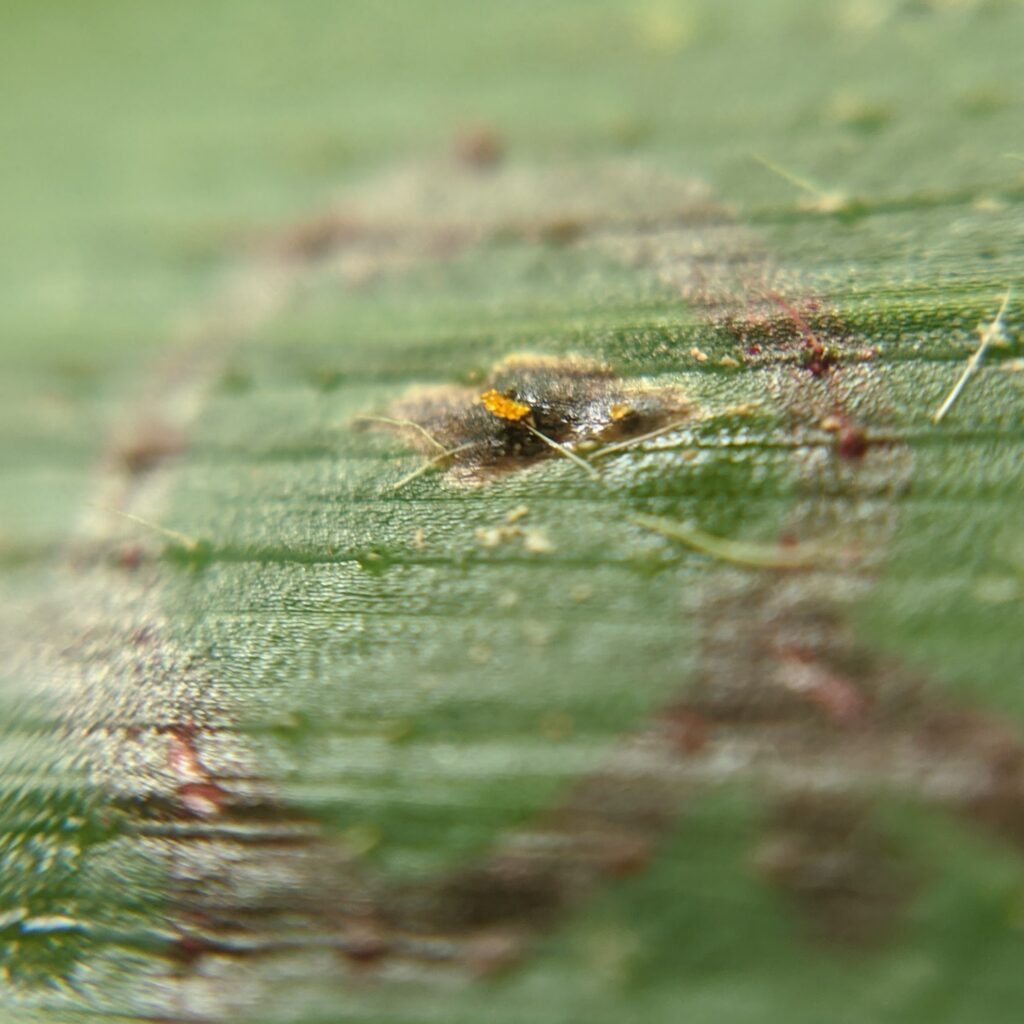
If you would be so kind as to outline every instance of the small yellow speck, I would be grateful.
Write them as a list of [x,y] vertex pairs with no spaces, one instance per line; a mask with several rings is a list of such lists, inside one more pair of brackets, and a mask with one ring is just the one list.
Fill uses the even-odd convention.
[[977,197],[972,201],[971,206],[972,210],[979,212],[989,212],[996,213],[1001,212],[1006,209],[1007,205],[1004,201],[996,197],[988,195],[982,195]]
[[639,13],[635,20],[635,29],[639,45],[647,52],[666,56],[678,53],[686,47],[695,36],[696,24],[690,12],[663,1],[664,2],[648,6]]
[[412,543],[414,548],[421,550],[425,547],[425,533],[423,528],[417,528],[414,533]]
[[760,402],[747,402],[727,407],[723,412],[724,415],[733,416],[750,416],[757,412],[762,406]]
[[505,522],[511,525],[517,523],[529,514],[529,507],[525,505],[519,505],[510,510],[506,513]]
[[707,354],[695,346],[690,349],[689,353],[691,357],[701,363],[707,362],[709,358]]
[[733,357],[728,355],[723,355],[719,361],[719,365],[729,368],[736,368],[740,366],[740,362]]
[[815,196],[799,200],[797,205],[802,210],[824,214],[834,214],[853,209],[856,201],[846,192],[839,190],[819,191]]
[[626,404],[616,403],[611,406],[610,411],[610,417],[613,422],[619,422],[631,415],[634,410],[630,405]]
[[510,398],[494,389],[490,389],[479,396],[479,400],[490,413],[498,418],[511,422],[520,422],[529,417],[532,411],[530,406]]

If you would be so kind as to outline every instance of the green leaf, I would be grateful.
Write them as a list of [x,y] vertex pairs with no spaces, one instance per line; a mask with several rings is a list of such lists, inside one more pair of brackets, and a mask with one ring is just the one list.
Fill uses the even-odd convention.
[[[1011,1021],[1019,1016],[1024,817],[1020,611],[1022,204],[1019,49],[1024,10],[1014,2],[529,3],[273,4],[13,4],[4,41],[5,131],[20,153],[0,171],[0,204],[14,242],[5,253],[0,551],[4,662],[0,694],[0,993],[16,1019],[332,1021]],[[942,408],[985,336],[991,341],[953,402]]]

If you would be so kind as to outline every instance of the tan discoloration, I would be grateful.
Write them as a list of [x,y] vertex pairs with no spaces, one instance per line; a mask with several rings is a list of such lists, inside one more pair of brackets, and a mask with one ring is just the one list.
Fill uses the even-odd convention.
[[523,544],[524,550],[531,554],[551,554],[557,550],[556,546],[547,533],[540,529],[530,529],[523,532]]
[[506,526],[489,528],[478,528],[475,532],[475,536],[481,547],[488,549],[495,549],[508,542],[521,536],[522,531],[518,528]]

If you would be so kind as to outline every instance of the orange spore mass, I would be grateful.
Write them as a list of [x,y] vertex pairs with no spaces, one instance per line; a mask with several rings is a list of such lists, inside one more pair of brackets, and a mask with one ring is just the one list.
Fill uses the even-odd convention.
[[520,422],[527,418],[532,411],[530,406],[516,401],[494,389],[490,389],[482,394],[479,399],[489,413],[501,419],[513,422]]

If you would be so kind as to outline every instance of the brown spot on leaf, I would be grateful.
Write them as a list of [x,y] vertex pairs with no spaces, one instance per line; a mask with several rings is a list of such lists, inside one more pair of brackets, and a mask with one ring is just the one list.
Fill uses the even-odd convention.
[[313,261],[324,257],[338,246],[360,238],[366,234],[366,228],[357,222],[331,212],[293,223],[273,240],[272,250],[283,257],[303,261]]
[[777,673],[783,686],[815,706],[831,723],[842,726],[851,726],[863,721],[869,709],[869,702],[852,679],[826,663],[812,651],[796,646],[790,646],[778,652],[778,666]]
[[391,944],[379,928],[371,922],[350,925],[345,943],[341,951],[344,957],[354,966],[364,968],[377,963],[391,951]]
[[204,956],[217,950],[217,946],[198,935],[190,934],[183,934],[170,943],[167,952],[169,958],[183,967],[192,967]]
[[145,553],[141,545],[134,543],[125,543],[117,550],[114,557],[114,564],[119,568],[126,571],[133,571],[138,569],[144,561]]
[[186,440],[182,432],[174,427],[162,422],[152,420],[135,424],[131,436],[125,436],[115,446],[115,456],[119,462],[130,475],[135,476],[148,472],[164,460],[180,453],[185,448]]
[[504,157],[504,149],[501,139],[493,129],[483,126],[477,126],[463,131],[456,137],[454,149],[456,160],[465,167],[479,171],[491,170],[499,165]]
[[581,442],[621,441],[656,429],[688,412],[692,407],[679,388],[656,386],[619,377],[606,365],[574,356],[562,357],[520,353],[496,363],[476,387],[418,388],[410,392],[388,413],[387,425],[401,429],[427,455],[438,460],[438,452],[448,452],[447,466],[452,475],[466,482],[481,482],[493,474],[517,470],[558,454],[549,442],[571,447]]
[[504,972],[516,964],[523,954],[525,941],[523,936],[513,931],[485,931],[472,939],[466,946],[465,955],[466,962],[477,976],[488,977]]
[[539,240],[552,245],[559,246],[567,245],[575,241],[585,233],[586,225],[579,219],[568,217],[550,220],[538,225],[535,235]]
[[702,715],[682,704],[667,711],[663,717],[663,725],[666,737],[672,749],[680,755],[689,756],[700,753],[707,745],[710,739],[710,724]]
[[879,943],[893,936],[916,888],[913,872],[892,841],[878,831],[860,802],[835,797],[801,796],[782,802],[773,813],[765,834],[754,854],[754,864],[759,873],[793,900],[813,934],[833,942],[855,945]]
[[567,894],[557,869],[544,859],[533,860],[522,856],[506,856],[487,864],[469,867],[451,876],[432,892],[431,921],[442,923],[443,928],[454,932],[514,924],[522,925],[549,917],[564,901]]
[[847,460],[859,460],[867,453],[870,443],[866,432],[861,428],[853,424],[848,423],[839,432],[836,445],[836,452],[840,458]]

